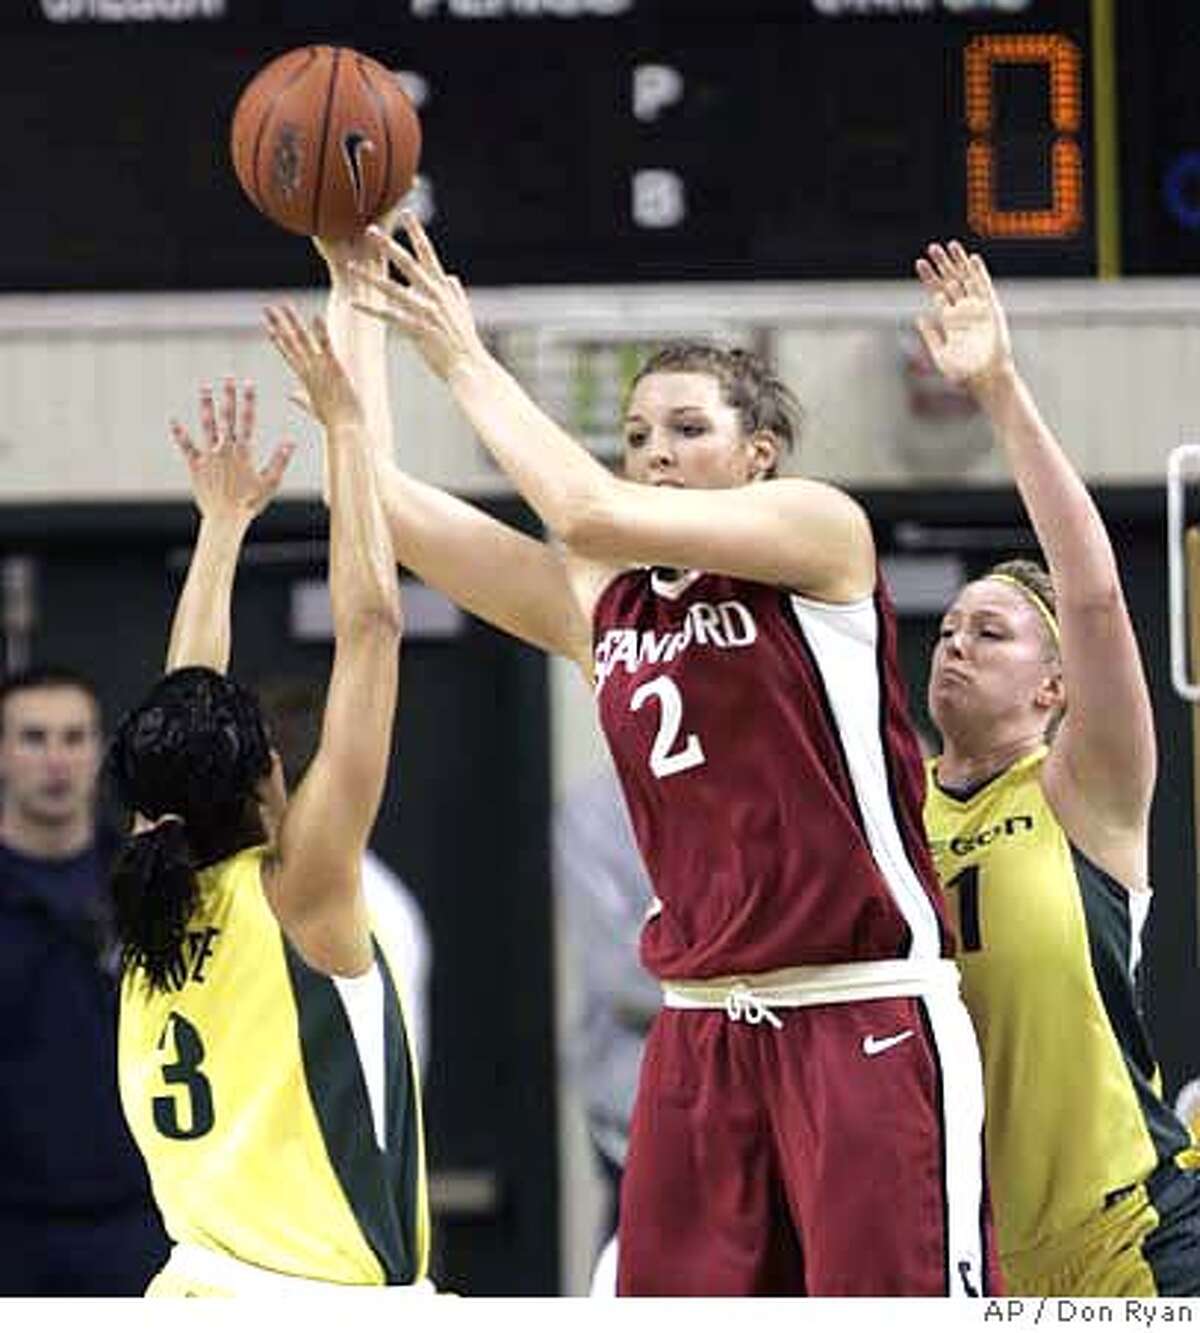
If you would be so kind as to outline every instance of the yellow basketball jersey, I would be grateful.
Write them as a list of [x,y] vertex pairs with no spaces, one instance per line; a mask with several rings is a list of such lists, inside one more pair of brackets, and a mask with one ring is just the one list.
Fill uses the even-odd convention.
[[151,992],[141,972],[129,970],[122,985],[118,1073],[124,1111],[145,1161],[168,1232],[175,1241],[199,1244],[276,1272],[350,1284],[407,1284],[423,1278],[427,1267],[428,1213],[419,1093],[398,996],[386,958],[376,944],[376,973],[368,974],[368,1011],[344,998],[365,979],[333,979],[309,967],[287,941],[264,895],[260,871],[264,849],[255,847],[201,872],[199,905],[189,922],[185,963],[166,992]]
[[985,1073],[987,1162],[1000,1257],[1028,1251],[1079,1225],[1189,1144],[1187,1133],[1162,1101],[1160,1080],[1140,1014],[1133,981],[1149,894],[1129,892],[1070,844],[1041,791],[1044,746],[962,800],[937,788],[932,760],[925,809],[926,830],[958,938],[964,997],[977,1031]]

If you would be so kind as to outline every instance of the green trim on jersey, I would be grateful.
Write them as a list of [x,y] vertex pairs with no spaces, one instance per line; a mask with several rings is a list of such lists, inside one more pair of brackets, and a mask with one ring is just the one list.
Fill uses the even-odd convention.
[[374,944],[374,956],[384,981],[386,1098],[386,1150],[381,1150],[374,1136],[369,1095],[351,1025],[332,978],[311,968],[285,938],[287,965],[298,1014],[301,1049],[310,1096],[331,1163],[358,1225],[381,1265],[388,1285],[410,1284],[419,1278],[420,1248],[414,1229],[418,1202],[419,1148],[410,1064],[399,1001],[382,951]]
[[1128,890],[1069,842],[1087,925],[1092,967],[1110,1025],[1116,1036],[1141,1108],[1143,1120],[1154,1144],[1159,1162],[1166,1161],[1190,1146],[1190,1135],[1162,1099],[1160,1075],[1138,1007],[1132,968],[1135,942]]

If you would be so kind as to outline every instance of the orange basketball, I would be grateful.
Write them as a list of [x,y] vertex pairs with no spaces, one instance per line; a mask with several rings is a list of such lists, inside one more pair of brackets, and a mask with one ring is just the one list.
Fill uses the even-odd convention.
[[387,212],[411,187],[420,154],[421,132],[415,110],[395,75],[377,61],[345,47],[310,46],[289,51],[264,66],[246,86],[234,111],[231,130],[231,153],[238,181],[256,207],[279,226],[298,234],[347,240]]

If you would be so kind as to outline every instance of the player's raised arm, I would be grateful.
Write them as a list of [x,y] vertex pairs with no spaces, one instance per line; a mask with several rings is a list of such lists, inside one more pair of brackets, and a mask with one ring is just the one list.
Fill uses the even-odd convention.
[[330,344],[327,329],[319,319],[310,330],[290,308],[267,313],[272,340],[302,383],[313,411],[325,428],[330,492],[330,590],[334,630],[334,659],[318,751],[289,804],[279,834],[279,861],[269,889],[272,905],[286,931],[313,966],[334,973],[357,974],[368,969],[373,958],[361,885],[361,858],[377,814],[387,774],[398,685],[398,650],[402,621],[399,589],[362,407]]
[[952,241],[948,247],[933,245],[915,267],[932,301],[932,312],[918,323],[934,362],[951,381],[966,384],[992,425],[1049,566],[1055,593],[1067,707],[1046,765],[1046,789],[1069,803],[1062,817],[1078,812],[1099,839],[1128,832],[1144,833],[1155,778],[1156,750],[1150,698],[1110,539],[1088,490],[1045,421],[1015,365],[1005,316],[982,258]]
[[178,420],[171,421],[172,433],[187,465],[201,526],[171,628],[166,667],[168,671],[187,666],[205,666],[222,673],[227,670],[230,652],[232,591],[239,554],[246,531],[277,491],[294,450],[292,443],[279,444],[264,467],[255,466],[252,449],[255,420],[255,386],[244,384],[239,405],[237,387],[230,379],[223,384],[219,410],[210,387],[200,392],[200,439],[199,444]]
[[380,493],[396,559],[413,573],[472,614],[540,648],[590,665],[590,628],[569,584],[559,550],[497,521],[473,505],[404,473],[395,458],[386,366],[386,325],[358,308],[371,299],[374,290],[363,275],[363,268],[385,277],[387,264],[374,247],[363,243],[319,241],[318,246],[329,267],[331,283],[326,313],[331,337],[362,401],[378,468]]
[[[874,587],[875,557],[869,526],[860,508],[845,494],[821,483],[791,478],[750,486],[745,484],[774,478],[780,444],[767,430],[748,432],[740,448],[696,484],[676,484],[667,466],[650,465],[634,481],[615,477],[545,414],[483,347],[461,281],[446,273],[418,221],[404,215],[412,253],[380,232],[372,232],[376,246],[399,270],[403,283],[363,273],[387,303],[378,313],[404,332],[448,387],[498,463],[553,533],[576,555],[618,567],[633,563],[702,569],[788,586],[827,601],[852,601]],[[639,424],[626,422],[627,433],[637,434]],[[655,436],[647,456],[666,438]]]

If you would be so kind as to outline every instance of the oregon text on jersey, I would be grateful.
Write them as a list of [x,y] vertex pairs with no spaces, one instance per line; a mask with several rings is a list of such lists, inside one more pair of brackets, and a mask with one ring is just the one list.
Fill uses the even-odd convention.
[[1034,816],[1027,814],[1011,815],[976,834],[966,835],[957,834],[948,839],[931,840],[930,848],[935,858],[948,852],[955,856],[966,856],[989,845],[998,838],[1018,836],[1023,833],[1033,833],[1035,826]]

